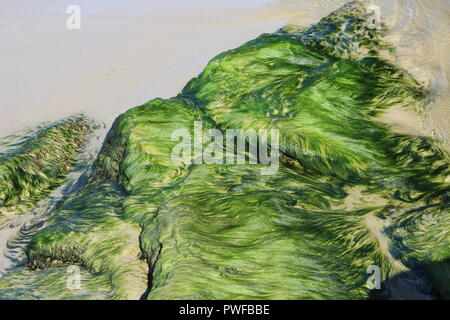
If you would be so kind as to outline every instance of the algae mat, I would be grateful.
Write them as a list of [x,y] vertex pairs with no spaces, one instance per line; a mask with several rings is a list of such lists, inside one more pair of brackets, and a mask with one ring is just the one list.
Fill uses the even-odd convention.
[[[191,80],[177,97],[153,100],[118,117],[109,132],[88,178],[81,187],[65,196],[26,245],[27,266],[13,270],[0,279],[0,298],[43,298],[47,297],[109,299],[298,299],[437,298],[449,298],[450,253],[449,154],[432,138],[397,132],[378,119],[390,108],[411,108],[419,111],[427,102],[427,93],[407,72],[394,65],[388,57],[393,48],[383,41],[384,29],[367,24],[370,16],[361,2],[351,2],[306,30],[291,25],[216,56],[198,77]],[[54,165],[73,157],[87,128],[73,127],[50,133],[44,132],[2,158],[0,176],[7,187],[0,190],[3,203],[11,211],[22,202],[34,203],[58,184],[71,162],[66,160],[63,168]],[[242,164],[199,163],[194,157],[180,162],[173,161],[172,153],[179,143],[172,135],[178,130],[195,135],[200,120],[204,130],[251,129],[276,129],[279,134],[280,165],[275,174],[262,174],[265,164],[251,164],[252,153],[244,151]],[[82,266],[84,280],[76,293],[62,282],[64,265]],[[40,144],[56,148],[55,158],[34,155]],[[370,269],[380,271],[379,287],[370,281]],[[42,166],[50,166],[50,172],[43,175],[37,173]],[[225,158],[235,155],[224,149],[220,153]],[[256,142],[248,138],[249,149]]]

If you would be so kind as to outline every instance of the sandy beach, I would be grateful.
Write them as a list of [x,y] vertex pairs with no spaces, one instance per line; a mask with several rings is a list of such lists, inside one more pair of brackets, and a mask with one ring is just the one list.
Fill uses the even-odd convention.
[[221,52],[240,45],[264,32],[272,32],[283,25],[293,16],[299,15],[293,10],[274,10],[270,13],[264,1],[252,1],[242,4],[238,1],[140,1],[125,7],[121,1],[76,1],[81,9],[82,25],[80,30],[67,30],[66,25],[66,7],[74,1],[21,1],[3,1],[0,5],[0,28],[2,64],[0,79],[2,90],[2,113],[0,129],[0,136],[4,136],[26,126],[83,112],[108,125],[121,113],[156,97],[168,97],[176,95],[189,79],[199,74],[210,59]]

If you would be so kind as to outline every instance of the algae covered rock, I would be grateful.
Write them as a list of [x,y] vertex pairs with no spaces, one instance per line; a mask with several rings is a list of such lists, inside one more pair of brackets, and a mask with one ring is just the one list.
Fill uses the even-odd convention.
[[[410,283],[410,297],[448,297],[449,260],[450,256],[449,155],[433,139],[397,133],[376,118],[392,106],[420,108],[427,93],[408,73],[384,59],[381,52],[388,47],[382,40],[382,31],[368,26],[365,6],[354,1],[308,29],[286,28],[260,37],[214,58],[200,75],[190,81],[178,96],[170,99],[156,99],[128,111],[116,119],[97,158],[93,172],[83,189],[66,197],[55,210],[45,227],[36,234],[27,249],[30,267],[37,273],[53,269],[61,263],[82,265],[93,273],[109,278],[113,299],[367,299],[377,294],[368,282],[368,270],[379,267],[382,283],[381,298],[396,297],[396,282]],[[194,154],[180,162],[173,161],[173,151],[181,144],[174,131],[196,136],[196,122],[202,122],[204,131],[214,129],[279,130],[280,166],[272,175],[262,175],[263,164],[250,164],[253,155],[249,150],[240,155],[247,163],[204,163]],[[0,281],[0,298],[3,281],[24,283],[13,273]],[[222,149],[220,154],[226,159],[234,150]],[[40,289],[30,284],[33,290],[51,290],[46,283]],[[248,147],[261,142],[248,140]]]
[[[107,276],[100,274],[93,274],[84,268],[76,266],[69,267],[61,264],[53,266],[40,272],[36,272],[25,267],[20,268],[2,278],[0,286],[0,299],[5,300],[83,300],[91,299],[104,300],[112,298],[110,282]],[[80,287],[74,286],[68,291],[68,277],[71,273],[71,269],[79,273]]]
[[35,270],[43,270],[56,263],[81,264],[94,273],[100,273],[109,279],[111,287],[111,297],[118,299],[139,299],[147,289],[147,264],[139,257],[141,256],[138,238],[140,231],[139,226],[125,219],[122,214],[123,194],[115,185],[94,183],[86,186],[80,191],[68,197],[58,209],[49,221],[49,226],[38,233],[31,242],[27,253],[29,260],[28,266]]
[[59,184],[74,162],[77,153],[85,140],[86,136],[92,129],[92,122],[82,117],[78,117],[44,127],[13,150],[4,154],[0,158],[0,210],[16,212],[31,206]]

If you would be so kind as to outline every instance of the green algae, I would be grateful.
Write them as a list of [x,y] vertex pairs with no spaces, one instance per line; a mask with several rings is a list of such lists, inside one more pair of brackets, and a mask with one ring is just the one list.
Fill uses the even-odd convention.
[[138,299],[147,288],[147,264],[140,259],[139,234],[139,228],[134,224],[122,219],[121,214],[122,197],[120,191],[114,185],[106,184],[93,184],[87,186],[77,193],[66,199],[49,222],[49,226],[40,232],[32,241],[28,253],[30,269],[44,269],[55,263],[81,264],[92,272],[105,274],[109,279],[113,289],[112,296],[117,299]]
[[104,300],[112,298],[110,284],[107,277],[101,274],[93,274],[80,267],[80,289],[75,288],[71,289],[67,289],[67,283],[71,274],[68,270],[68,265],[56,265],[37,273],[25,268],[21,268],[3,278],[0,285],[0,299],[5,300],[86,300],[91,299]]
[[[149,299],[304,299],[363,298],[365,293],[356,283],[346,282],[344,276],[340,278],[333,262],[339,257],[334,247],[327,246],[327,239],[311,228],[306,228],[306,223],[311,223],[321,212],[316,212],[311,216],[311,208],[317,209],[338,196],[319,189],[311,180],[296,179],[296,171],[283,170],[275,177],[261,177],[253,168],[234,166],[226,169],[216,166],[197,166],[186,178],[177,197],[167,202],[152,223],[145,225],[143,236],[143,250],[158,253],[150,259],[154,261],[153,286]],[[340,259],[342,269],[350,271],[350,261]],[[312,194],[322,200],[318,207],[314,198],[308,196]],[[359,271],[360,282],[364,282],[363,274]]]
[[82,117],[66,120],[40,129],[35,135],[24,141],[20,146],[9,152],[4,153],[0,158],[0,211],[20,213],[31,207],[62,182],[63,178],[74,162],[78,151],[85,140],[86,135],[92,130],[92,122]]
[[[55,211],[47,226],[34,237],[28,248],[29,267],[45,271],[55,263],[77,263],[108,278],[112,288],[112,297],[122,299],[146,298],[151,299],[364,299],[372,296],[367,284],[367,268],[373,265],[379,266],[385,283],[403,274],[424,268],[434,293],[446,298],[448,293],[450,233],[449,184],[449,155],[433,139],[397,133],[377,121],[377,116],[394,106],[421,108],[426,94],[410,75],[382,58],[382,51],[389,47],[382,42],[382,31],[367,28],[365,8],[356,1],[333,13],[308,29],[285,28],[272,34],[267,34],[214,58],[200,76],[190,81],[178,97],[166,100],[155,99],[118,117],[111,129],[95,164],[95,171],[85,187],[65,200]],[[260,174],[261,165],[206,165],[192,162],[176,163],[171,159],[172,150],[179,142],[172,139],[174,130],[184,129],[192,135],[195,121],[203,121],[205,129],[215,127],[223,129],[279,129],[282,165],[276,175],[266,176]]]

